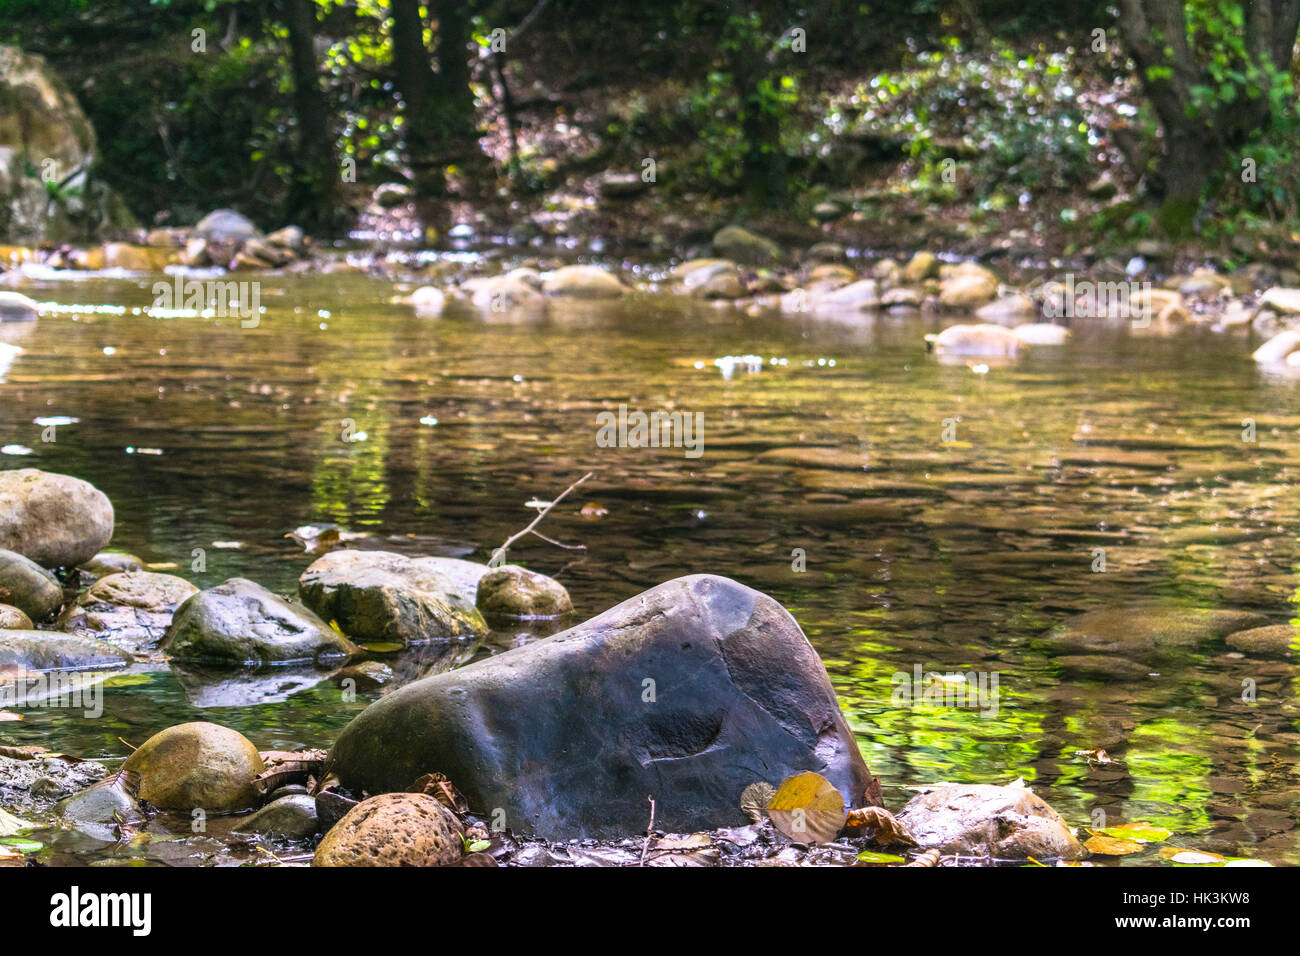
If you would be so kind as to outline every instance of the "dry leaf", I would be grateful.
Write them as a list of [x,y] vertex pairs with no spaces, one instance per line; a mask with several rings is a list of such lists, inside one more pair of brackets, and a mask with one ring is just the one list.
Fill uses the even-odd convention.
[[786,778],[768,805],[768,814],[776,828],[792,840],[799,843],[824,843],[833,841],[845,824],[846,816],[842,794],[827,780],[816,772],[806,772]]
[[917,846],[916,840],[904,826],[887,810],[877,807],[866,807],[848,811],[845,826],[853,829],[866,828],[869,840],[879,846]]
[[37,828],[38,824],[23,820],[10,814],[2,808],[0,808],[0,836],[11,836],[25,829]]
[[449,809],[458,814],[468,813],[468,804],[465,798],[443,773],[439,772],[422,775],[407,789],[407,793],[421,793],[431,795]]
[[758,782],[748,785],[741,794],[740,801],[740,808],[747,818],[754,824],[760,823],[767,817],[767,808],[776,792],[776,788],[766,782]]
[[1101,835],[1094,835],[1083,844],[1089,851],[1095,854],[1110,856],[1117,856],[1140,852],[1144,849],[1143,845],[1134,841]]
[[589,502],[582,507],[579,513],[584,518],[591,520],[596,520],[605,516],[608,514],[608,510],[597,503]]
[[23,720],[23,716],[19,714],[10,711],[0,710],[0,722],[13,722]]
[[1221,855],[1205,851],[1199,851],[1177,847],[1162,847],[1159,852],[1160,857],[1176,864],[1193,865],[1220,864],[1225,862],[1225,858]]

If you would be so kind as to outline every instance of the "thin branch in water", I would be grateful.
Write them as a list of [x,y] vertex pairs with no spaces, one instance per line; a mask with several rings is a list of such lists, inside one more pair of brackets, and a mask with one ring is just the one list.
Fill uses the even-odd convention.
[[650,804],[650,817],[646,832],[646,836],[644,841],[639,865],[644,867],[654,831],[655,811],[655,801],[652,795],[647,797]]
[[528,526],[508,538],[503,545],[494,551],[488,563],[489,567],[497,568],[504,564],[509,547],[521,538],[531,533],[536,534],[534,529],[556,505],[584,482],[593,476],[594,472],[588,472],[570,486],[543,508]]

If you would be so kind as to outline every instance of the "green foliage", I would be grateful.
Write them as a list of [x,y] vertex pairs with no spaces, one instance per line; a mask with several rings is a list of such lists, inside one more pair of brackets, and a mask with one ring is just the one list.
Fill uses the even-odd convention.
[[860,139],[893,144],[913,159],[919,184],[942,187],[943,159],[955,159],[963,165],[963,174],[985,198],[996,191],[1027,189],[1037,191],[1072,189],[1092,175],[1089,119],[1079,101],[1067,54],[1021,55],[999,43],[991,53],[967,54],[956,38],[949,38],[942,49],[915,55],[901,71],[878,74],[857,88],[854,95],[861,108],[852,135]]

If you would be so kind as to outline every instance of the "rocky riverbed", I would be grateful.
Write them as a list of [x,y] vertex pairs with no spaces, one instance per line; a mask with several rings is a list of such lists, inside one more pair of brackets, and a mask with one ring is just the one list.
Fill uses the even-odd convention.
[[[97,551],[113,537],[113,508],[96,488],[69,476],[22,468],[2,474],[7,516],[0,582],[11,627],[0,630],[0,668],[10,717],[28,707],[79,706],[96,719],[99,682],[142,661],[166,662],[199,683],[234,685],[267,667],[316,670],[354,691],[359,682],[383,689],[325,750],[262,751],[240,732],[206,720],[161,728],[120,761],[92,761],[39,746],[0,745],[0,786],[8,863],[60,861],[60,844],[86,839],[114,847],[170,845],[190,822],[190,861],[248,858],[325,866],[584,865],[917,865],[1080,862],[1091,854],[1133,853],[1173,835],[1158,828],[1074,827],[1024,785],[937,784],[924,787],[893,815],[841,711],[825,668],[793,616],[770,597],[722,576],[694,575],[664,582],[580,624],[463,666],[421,676],[383,663],[393,649],[452,645],[540,618],[566,623],[573,605],[560,582],[517,566],[339,547],[312,561],[287,599],[240,577],[201,590],[178,576],[146,571],[133,555]],[[1099,612],[1071,619],[1044,635],[1080,667],[1112,672],[1124,661],[1157,662],[1180,649],[1225,639],[1229,646],[1286,653],[1291,633],[1250,612],[1169,613],[1154,608],[1144,614]]]

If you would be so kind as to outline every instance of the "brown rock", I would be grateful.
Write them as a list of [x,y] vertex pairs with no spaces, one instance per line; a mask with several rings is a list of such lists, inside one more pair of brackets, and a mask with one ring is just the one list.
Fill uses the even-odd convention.
[[315,854],[313,865],[322,867],[393,866],[445,866],[458,864],[463,855],[462,828],[455,816],[433,797],[425,794],[389,793],[368,799],[354,807],[326,834]]

